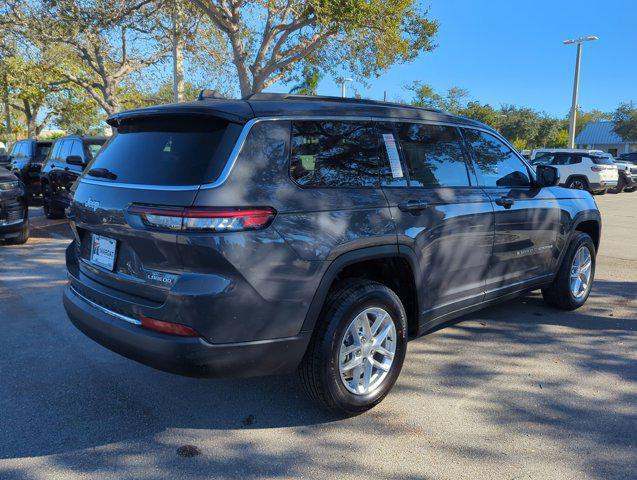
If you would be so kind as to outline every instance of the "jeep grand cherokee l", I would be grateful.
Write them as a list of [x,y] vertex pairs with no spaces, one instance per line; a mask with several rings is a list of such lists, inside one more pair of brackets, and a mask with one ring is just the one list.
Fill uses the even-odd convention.
[[10,163],[8,167],[16,176],[18,176],[25,186],[28,198],[41,195],[40,174],[42,165],[52,145],[52,141],[48,140],[40,140],[26,139],[15,143],[12,148],[10,154]]
[[50,150],[42,169],[40,178],[43,200],[43,210],[47,218],[63,218],[65,210],[70,204],[72,199],[71,188],[86,166],[99,151],[106,140],[106,137],[71,135],[57,139]]
[[557,187],[556,168],[542,165],[535,172],[497,132],[478,122],[432,110],[375,102],[259,93],[241,100],[214,99],[134,110],[113,115],[108,121],[117,131],[78,181],[70,211],[75,239],[66,252],[70,282],[63,295],[70,320],[87,335],[113,351],[159,369],[194,376],[246,376],[297,371],[310,396],[333,410],[350,413],[362,412],[384,399],[399,375],[409,340],[423,334],[441,322],[539,288],[548,303],[562,309],[576,309],[585,302],[591,289],[600,234],[600,215],[589,192]]

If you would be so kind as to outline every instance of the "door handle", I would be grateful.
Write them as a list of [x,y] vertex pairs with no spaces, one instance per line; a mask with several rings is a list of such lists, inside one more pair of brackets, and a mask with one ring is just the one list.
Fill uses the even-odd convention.
[[427,208],[430,205],[426,202],[410,200],[410,201],[403,203],[398,204],[399,209],[404,212],[419,212]]
[[515,202],[511,199],[507,197],[501,197],[497,199],[496,198],[495,202],[497,205],[502,206],[506,209],[509,209]]

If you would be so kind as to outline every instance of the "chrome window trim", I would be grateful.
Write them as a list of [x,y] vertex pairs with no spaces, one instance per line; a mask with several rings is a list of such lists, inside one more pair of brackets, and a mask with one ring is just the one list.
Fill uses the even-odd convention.
[[494,135],[501,140],[515,152],[511,145],[494,130],[474,125],[433,120],[395,117],[356,116],[322,115],[288,115],[284,116],[268,116],[251,118],[244,126],[219,177],[213,182],[196,185],[173,186],[161,185],[152,185],[121,183],[90,179],[83,174],[79,182],[93,185],[144,190],[173,191],[187,191],[212,189],[222,186],[228,179],[245,144],[247,137],[255,123],[270,121],[291,121],[295,120],[308,121],[357,121],[380,122],[403,122],[440,125],[462,128],[469,128],[479,130]]
[[141,321],[118,313],[110,310],[90,300],[81,294],[72,286],[70,288],[73,293],[85,302],[102,312],[108,315],[131,324],[138,326],[142,325]]

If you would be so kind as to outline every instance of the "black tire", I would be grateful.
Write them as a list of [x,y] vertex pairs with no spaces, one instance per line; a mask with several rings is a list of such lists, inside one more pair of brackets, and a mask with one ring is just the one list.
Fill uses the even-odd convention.
[[48,185],[44,185],[42,195],[42,205],[43,211],[47,219],[59,219],[64,218],[65,215],[64,210],[55,208],[51,206],[52,202],[51,197],[50,187]]
[[[582,306],[586,301],[590,293],[594,278],[595,273],[596,257],[595,247],[590,236],[582,232],[576,231],[563,258],[562,263],[554,280],[551,285],[542,289],[542,294],[546,303],[557,308],[564,310],[573,310]],[[591,256],[591,274],[589,283],[586,293],[580,298],[576,298],[573,294],[570,287],[570,278],[571,268],[575,254],[583,246],[587,247]]]
[[579,177],[574,177],[569,179],[566,185],[567,188],[582,190],[589,190],[589,186],[587,180],[583,178]]
[[24,244],[28,241],[30,234],[30,225],[28,220],[26,220],[20,233],[20,235],[12,239],[11,239],[9,243],[14,244]]
[[622,192],[624,190],[626,183],[623,177],[619,176],[618,182],[617,186],[613,188],[609,188],[607,191],[612,194],[618,194]]
[[[406,352],[407,342],[407,322],[405,310],[398,296],[390,289],[384,285],[373,281],[353,280],[342,284],[331,292],[326,301],[307,351],[298,369],[300,379],[306,393],[313,400],[333,411],[349,415],[361,413],[375,406],[388,394],[400,373]],[[339,365],[339,352],[342,339],[352,320],[363,310],[372,307],[383,308],[390,316],[396,329],[396,349],[393,361],[385,378],[376,389],[365,395],[351,393],[345,386],[340,376]]]

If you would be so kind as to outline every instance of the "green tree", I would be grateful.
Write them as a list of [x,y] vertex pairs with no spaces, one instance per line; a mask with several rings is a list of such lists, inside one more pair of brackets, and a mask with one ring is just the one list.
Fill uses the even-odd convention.
[[96,135],[101,134],[105,131],[106,126],[105,122],[106,116],[102,111],[98,104],[81,89],[76,87],[66,89],[56,96],[54,103],[55,113],[51,121],[61,129],[69,133],[78,134]]
[[490,104],[482,104],[477,101],[469,101],[467,105],[458,112],[459,115],[479,121],[493,128],[498,129],[500,122],[500,115]]
[[302,95],[316,95],[319,83],[322,78],[322,75],[318,69],[314,67],[307,67],[303,68],[303,72],[301,76],[302,80],[291,88],[290,93]]
[[156,3],[151,0],[97,0],[78,2],[74,0],[43,0],[38,2],[22,1],[12,1],[6,12],[6,18],[15,33],[27,39],[40,49],[54,45],[64,51],[63,63],[51,65],[66,80],[80,87],[110,116],[121,108],[119,95],[121,85],[144,70],[165,60],[171,44],[161,35],[157,35]]
[[278,81],[289,81],[311,60],[314,66],[324,73],[337,74],[339,69],[345,69],[355,75],[363,77],[378,75],[394,64],[411,61],[420,53],[434,49],[432,39],[438,28],[437,23],[428,19],[428,11],[421,8],[418,0],[256,0],[252,2],[220,0],[192,0],[224,35],[232,55],[242,95],[259,92]]
[[624,141],[637,142],[637,110],[632,103],[624,103],[620,104],[613,114],[612,119],[614,123],[614,130]]
[[24,116],[28,138],[36,138],[45,127],[56,112],[52,105],[53,97],[63,89],[67,81],[49,66],[58,63],[57,53],[52,48],[33,52],[19,51],[13,56],[5,59],[5,66],[7,74],[11,108],[20,112]]
[[500,133],[513,143],[520,142],[525,143],[523,148],[532,147],[534,142],[540,133],[540,117],[535,111],[529,108],[506,105],[501,108],[500,113]]
[[468,90],[458,87],[450,87],[444,95],[438,93],[429,85],[419,81],[415,81],[408,85],[406,89],[413,93],[411,104],[417,106],[428,108],[434,108],[439,109],[456,114],[465,108],[469,95]]

